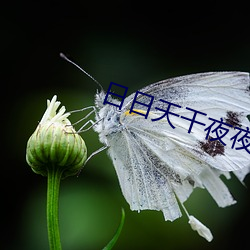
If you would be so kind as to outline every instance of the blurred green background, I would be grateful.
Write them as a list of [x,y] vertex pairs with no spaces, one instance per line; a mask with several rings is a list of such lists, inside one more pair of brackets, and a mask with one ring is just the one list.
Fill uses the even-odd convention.
[[[97,79],[107,89],[111,81],[129,87],[129,94],[148,84],[171,77],[198,72],[228,70],[250,71],[249,20],[247,10],[243,5],[221,6],[214,2],[194,7],[189,3],[185,6],[168,2],[137,2],[131,1],[73,2],[46,1],[38,2],[15,1],[1,4],[1,40],[2,132],[3,136],[2,149],[2,206],[1,249],[47,250],[48,246],[46,226],[46,178],[34,174],[25,161],[26,144],[29,137],[34,131],[46,108],[46,100],[56,94],[68,111],[92,105],[97,87],[93,81],[58,56],[61,51],[67,55]],[[209,243],[192,231],[185,216],[173,222],[165,222],[161,212],[153,211],[132,212],[122,196],[114,168],[106,153],[102,152],[90,160],[79,177],[70,177],[62,181],[60,193],[60,225],[63,250],[102,249],[113,235],[119,223],[121,215],[121,206],[125,209],[126,215],[125,224],[121,235],[114,249],[225,249],[234,244],[239,249],[248,249],[249,225],[249,189],[240,184],[234,177],[226,182],[237,201],[236,205],[223,209],[218,207],[205,190],[196,190],[186,203],[187,210],[210,228],[215,238]],[[87,146],[89,154],[102,146],[93,130],[82,134]],[[77,121],[82,114],[71,116],[71,121]],[[246,186],[250,187],[250,176],[245,180]]]

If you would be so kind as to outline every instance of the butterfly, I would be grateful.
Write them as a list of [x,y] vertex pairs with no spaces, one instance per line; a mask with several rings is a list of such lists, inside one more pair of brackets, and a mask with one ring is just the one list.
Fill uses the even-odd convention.
[[[198,187],[206,189],[220,207],[225,207],[236,203],[227,187],[220,177],[224,175],[228,179],[232,173],[242,182],[250,170],[250,138],[249,127],[250,123],[247,117],[250,113],[250,93],[249,74],[244,72],[207,72],[172,78],[154,83],[125,98],[121,108],[118,100],[114,99],[111,93],[108,97],[108,105],[104,101],[108,94],[102,89],[96,93],[94,110],[95,116],[95,121],[91,121],[93,128],[99,135],[99,140],[105,146],[98,151],[106,149],[114,165],[122,192],[131,209],[139,211],[148,209],[162,211],[166,221],[173,221],[182,215],[180,205],[188,216],[191,227],[210,242],[213,237],[210,230],[187,211],[183,203],[187,200],[194,189]],[[154,96],[154,101],[149,112],[146,106],[149,96]],[[136,108],[134,108],[136,95]]]
[[[108,153],[114,165],[124,197],[130,205],[131,210],[161,210],[166,220],[173,221],[181,216],[181,211],[178,203],[183,204],[190,195],[195,187],[206,188],[220,208],[236,203],[220,176],[225,175],[228,179],[232,171],[241,182],[250,170],[250,154],[246,149],[236,150],[236,148],[243,148],[239,141],[235,140],[234,148],[230,147],[230,142],[236,133],[234,128],[247,128],[250,124],[247,117],[250,111],[249,74],[240,72],[210,72],[208,73],[194,74],[165,80],[152,84],[140,90],[141,93],[146,93],[154,96],[157,106],[152,107],[147,118],[134,112],[130,112],[134,93],[125,99],[121,110],[108,104],[102,104],[106,94],[102,91],[96,95],[95,103],[96,107],[96,124],[92,127],[99,135],[99,139],[108,149]],[[185,108],[188,107],[206,114],[214,120],[218,121],[222,118],[224,122],[224,129],[228,129],[227,136],[223,137],[224,144],[217,140],[212,141],[210,136],[207,140],[207,135],[204,131],[204,127],[196,124],[192,127],[192,133],[187,132],[190,126],[190,121],[179,117],[191,118],[194,113]],[[171,113],[176,115],[169,116],[174,129],[169,124],[168,119],[164,118],[158,121],[151,121],[162,116],[162,111],[168,108],[165,102],[156,102],[164,99],[179,106],[171,106]],[[148,97],[142,94],[138,94],[137,103],[148,103]],[[208,116],[200,115],[199,122],[203,124],[209,124]],[[146,110],[144,105],[139,104],[136,110],[144,114]],[[247,133],[244,143],[250,148],[250,134]],[[223,133],[221,125],[218,133]],[[109,97],[111,103],[116,101]]]

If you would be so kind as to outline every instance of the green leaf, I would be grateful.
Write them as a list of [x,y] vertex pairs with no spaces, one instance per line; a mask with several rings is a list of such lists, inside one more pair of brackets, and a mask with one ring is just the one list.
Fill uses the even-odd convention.
[[123,227],[125,219],[125,212],[123,208],[122,209],[122,216],[119,227],[118,228],[115,234],[111,240],[103,249],[104,250],[111,250],[115,244],[118,239]]
[[247,117],[250,122],[250,114],[248,115],[247,116]]

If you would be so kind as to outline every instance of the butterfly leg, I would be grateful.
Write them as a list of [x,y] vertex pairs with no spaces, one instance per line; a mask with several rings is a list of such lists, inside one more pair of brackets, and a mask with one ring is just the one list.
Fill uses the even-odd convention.
[[84,164],[77,174],[78,177],[83,168],[90,159],[95,155],[99,153],[108,148],[108,146],[104,146],[102,147],[90,154],[90,155],[86,160],[84,163]]
[[87,162],[95,155],[99,153],[108,148],[108,146],[102,146],[102,147],[90,154],[90,155],[85,162],[84,164],[85,166]]
[[72,125],[75,125],[79,123],[88,118],[91,114],[95,113],[96,115],[96,108],[93,106],[88,106],[90,107],[86,107],[78,110],[71,111],[70,114],[78,112],[82,112],[89,109],[92,109],[88,114],[79,120],[75,123]]
[[86,107],[81,109],[70,111],[71,115],[73,113],[79,112],[82,112],[89,109],[92,109],[91,113],[96,112],[96,110],[95,106],[88,106],[90,107]]
[[[86,107],[78,110],[71,111],[70,114],[78,112],[82,112],[89,109],[92,109],[89,113],[79,120],[73,124],[72,125],[74,126],[80,123],[88,118],[94,113],[96,116],[97,114],[97,112],[95,106],[88,106],[90,107]],[[100,121],[94,122],[91,120],[89,120],[81,126],[78,130],[77,133],[79,133],[87,131],[93,127],[97,122],[98,122]],[[89,123],[93,124],[89,127],[85,129],[84,129]]]
[[[80,127],[80,129],[76,132],[79,133],[86,132],[87,131],[93,127],[95,125],[103,119],[101,119],[95,122],[92,120],[87,121],[84,125]],[[86,127],[86,124],[87,126],[90,122],[91,124],[92,125],[87,128],[85,130],[84,127]]]

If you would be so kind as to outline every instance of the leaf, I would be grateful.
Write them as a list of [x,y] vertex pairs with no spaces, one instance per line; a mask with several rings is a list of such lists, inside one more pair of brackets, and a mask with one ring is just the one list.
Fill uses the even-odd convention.
[[248,115],[247,116],[247,117],[250,122],[250,114]]
[[102,249],[104,250],[111,250],[115,244],[119,237],[123,227],[125,219],[125,212],[123,208],[122,209],[122,215],[121,219],[120,224],[115,234],[108,244]]

